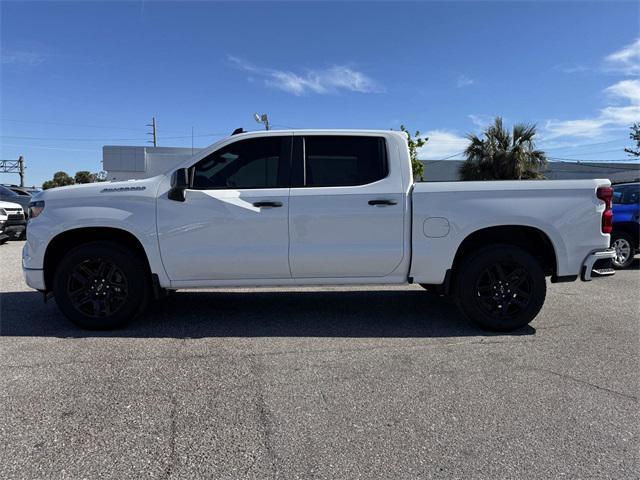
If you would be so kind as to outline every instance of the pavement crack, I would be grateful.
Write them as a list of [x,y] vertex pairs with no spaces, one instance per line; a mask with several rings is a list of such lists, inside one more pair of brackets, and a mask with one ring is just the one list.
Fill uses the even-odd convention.
[[[273,437],[272,423],[269,418],[269,413],[264,394],[264,390],[261,379],[264,378],[264,369],[262,365],[252,360],[252,370],[254,375],[256,388],[256,397],[255,404],[258,415],[259,431],[263,435],[265,450],[271,464],[273,473],[272,478],[274,479],[278,478],[279,469],[278,468],[279,459],[275,451],[273,443]],[[246,474],[253,467],[254,461],[248,468]]]
[[546,373],[554,375],[563,378],[600,390],[631,400],[638,403],[638,398],[635,396],[621,392],[605,387],[580,379],[567,374],[560,373],[555,371],[533,366],[524,366],[525,369],[537,371]]
[[[354,353],[381,350],[402,350],[443,348],[472,345],[491,345],[525,343],[536,341],[532,338],[518,340],[507,338],[508,339],[493,339],[467,340],[448,342],[420,343],[409,345],[380,345],[346,348],[304,349],[280,350],[261,352],[245,353],[220,349],[216,352],[203,354],[180,354],[154,355],[145,357],[135,356],[120,358],[97,358],[56,362],[41,362],[30,364],[1,364],[0,368],[17,369],[27,369],[82,365],[88,364],[93,365],[151,361],[164,360],[186,361],[221,357],[222,358],[233,355],[240,359],[244,358],[248,359],[284,355],[297,355],[339,353]],[[180,351],[180,346],[176,349]]]
[[171,409],[169,418],[170,420],[168,444],[169,452],[169,456],[167,464],[165,468],[163,478],[169,479],[173,472],[176,465],[177,458],[176,451],[176,428],[177,406],[177,400],[175,395],[171,395]]

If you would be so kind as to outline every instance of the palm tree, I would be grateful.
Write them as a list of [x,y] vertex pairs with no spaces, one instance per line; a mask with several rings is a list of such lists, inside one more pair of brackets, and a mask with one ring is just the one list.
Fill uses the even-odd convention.
[[536,132],[535,125],[516,124],[510,134],[503,125],[502,117],[496,117],[495,122],[484,131],[484,138],[480,138],[473,133],[467,136],[470,142],[464,153],[466,159],[459,169],[460,179],[464,181],[476,180],[544,179],[542,172],[547,162],[545,153],[535,148],[534,139]]

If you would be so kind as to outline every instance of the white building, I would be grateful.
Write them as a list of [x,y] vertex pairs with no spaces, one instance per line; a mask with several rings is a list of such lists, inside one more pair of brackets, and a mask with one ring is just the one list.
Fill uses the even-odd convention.
[[199,149],[172,147],[115,146],[103,146],[103,168],[107,173],[107,180],[119,180],[138,179],[150,177],[167,172],[183,161],[191,157],[199,151]]

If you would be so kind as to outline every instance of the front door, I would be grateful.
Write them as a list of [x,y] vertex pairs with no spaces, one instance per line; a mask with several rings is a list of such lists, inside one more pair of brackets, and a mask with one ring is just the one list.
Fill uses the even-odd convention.
[[288,259],[288,224],[291,136],[270,136],[237,140],[210,154],[195,164],[191,171],[192,181],[184,202],[169,200],[165,192],[158,200],[157,223],[162,262],[170,279],[175,282],[187,281],[286,278],[291,278]]

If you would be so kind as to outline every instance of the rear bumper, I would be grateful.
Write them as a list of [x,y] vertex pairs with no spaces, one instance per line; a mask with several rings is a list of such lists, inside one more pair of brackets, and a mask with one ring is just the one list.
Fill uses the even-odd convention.
[[591,281],[593,277],[605,276],[609,276],[615,273],[611,266],[611,262],[615,256],[615,249],[610,248],[606,250],[593,252],[584,260],[581,272],[581,280],[586,281]]

